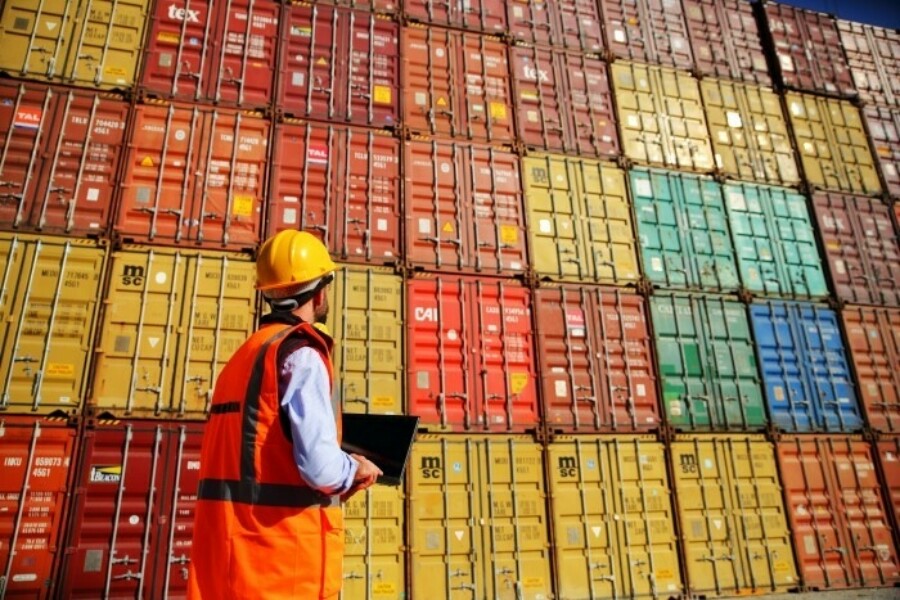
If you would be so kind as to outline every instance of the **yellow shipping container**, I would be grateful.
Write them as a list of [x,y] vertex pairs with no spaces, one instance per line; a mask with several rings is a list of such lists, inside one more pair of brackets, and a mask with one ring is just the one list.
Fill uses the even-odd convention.
[[540,276],[555,280],[617,284],[622,285],[636,282],[639,276],[635,241],[626,189],[624,172],[612,164],[591,160],[539,153],[522,159],[525,183],[525,202],[527,208],[533,267]]
[[356,495],[344,505],[345,551],[343,566],[343,584],[341,600],[402,600],[406,599],[404,528],[404,496],[400,487],[378,485]]
[[413,447],[409,467],[412,486],[409,493],[411,576],[411,598],[438,598],[452,600],[470,600],[474,598],[490,598],[496,600],[540,600],[552,597],[548,532],[541,446],[528,436],[510,435],[419,435]]
[[867,194],[879,194],[882,189],[859,110],[848,101],[790,92],[785,97],[791,122],[807,180],[816,187],[831,190]]
[[95,412],[109,412],[118,417],[133,418],[203,418],[207,413],[215,380],[227,360],[254,330],[256,310],[255,265],[244,254],[127,246],[121,251],[112,253],[108,289],[101,325],[92,392],[88,402]]
[[723,595],[784,591],[799,585],[776,464],[773,445],[761,435],[698,435],[677,435],[671,446],[671,456],[688,579],[689,590],[692,594]]
[[682,595],[683,588],[680,573],[664,448],[653,436],[558,436],[548,447],[549,481],[559,599],[575,600],[601,598],[669,597]]
[[105,246],[95,241],[44,236],[1,233],[0,239],[0,337],[3,346],[0,355],[0,411],[45,414],[58,410],[77,415],[84,397],[89,360],[94,338],[99,291],[107,253]]

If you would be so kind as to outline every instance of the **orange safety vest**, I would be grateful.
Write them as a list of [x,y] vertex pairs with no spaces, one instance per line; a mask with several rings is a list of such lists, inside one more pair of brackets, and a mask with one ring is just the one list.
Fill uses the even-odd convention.
[[[344,542],[343,517],[339,496],[326,496],[303,482],[293,457],[292,444],[281,423],[278,392],[280,347],[287,342],[291,350],[308,345],[321,354],[332,380],[331,339],[304,322],[297,325],[267,324],[250,337],[227,363],[217,381],[201,450],[200,481],[195,516],[187,598],[194,600],[307,599],[329,599],[337,597],[341,589]],[[340,410],[335,410],[340,438]]]

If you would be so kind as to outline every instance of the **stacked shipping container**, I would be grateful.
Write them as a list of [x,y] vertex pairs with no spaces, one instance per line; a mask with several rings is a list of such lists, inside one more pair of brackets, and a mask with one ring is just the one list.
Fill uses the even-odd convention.
[[896,584],[900,511],[900,275],[899,218],[900,40],[897,33],[765,1],[755,5],[737,0],[565,0],[545,4],[492,0],[440,4],[422,0],[317,3],[234,0],[35,3],[7,0],[0,10],[0,71],[0,275],[3,491],[0,597],[184,596],[201,440],[215,377],[260,316],[252,257],[261,240],[287,227],[315,232],[343,267],[330,291],[339,395],[345,411],[418,414],[421,425],[403,488],[375,487],[347,506],[344,598],[460,597],[587,598],[732,594]]

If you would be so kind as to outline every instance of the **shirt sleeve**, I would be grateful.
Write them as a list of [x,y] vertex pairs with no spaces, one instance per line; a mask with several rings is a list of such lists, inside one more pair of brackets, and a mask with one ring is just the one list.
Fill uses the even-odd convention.
[[310,486],[326,494],[332,495],[344,493],[351,487],[359,464],[341,449],[338,442],[335,418],[331,402],[329,378],[325,364],[316,350],[306,347],[297,350],[288,356],[281,368],[281,379],[284,385],[280,406],[288,413],[292,435],[294,460],[301,476]]

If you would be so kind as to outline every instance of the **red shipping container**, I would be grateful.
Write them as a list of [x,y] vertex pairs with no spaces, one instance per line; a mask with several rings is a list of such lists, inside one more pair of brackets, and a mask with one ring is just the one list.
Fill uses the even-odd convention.
[[841,312],[845,334],[858,381],[858,388],[869,426],[876,431],[890,433],[900,433],[900,310],[854,306],[845,306]]
[[603,14],[608,47],[613,55],[622,58],[647,63],[673,67],[685,70],[693,70],[694,64],[686,21],[680,0],[600,0],[599,4]]
[[406,259],[415,267],[448,271],[512,275],[524,272],[527,266],[524,206],[520,182],[519,159],[510,149],[464,142],[415,139],[404,143],[405,188]]
[[108,228],[115,180],[122,152],[129,112],[128,105],[116,96],[99,94],[87,90],[65,89],[30,83],[1,82],[0,87],[0,120],[8,129],[1,133],[3,146],[0,161],[0,229],[76,235],[105,235]]
[[526,146],[543,150],[594,157],[613,158],[620,154],[610,84],[606,63],[597,57],[531,46],[527,47],[512,47],[510,53],[513,66],[513,84],[517,108],[517,135]]
[[773,43],[779,77],[786,87],[801,91],[814,92],[852,98],[857,94],[841,42],[835,20],[831,15],[772,2],[765,2],[762,12]]
[[400,246],[399,216],[400,196],[400,141],[382,131],[329,124],[288,121],[275,126],[271,192],[268,207],[266,238],[283,229],[306,230],[320,236],[336,258],[346,261],[393,263],[399,260]]
[[878,457],[884,478],[885,491],[888,496],[886,500],[890,503],[894,521],[895,543],[900,543],[900,495],[900,437],[892,435],[879,440],[876,445]]
[[837,297],[849,303],[900,306],[900,245],[895,234],[889,208],[882,200],[840,193],[816,192],[813,197],[814,210],[822,237]]
[[512,143],[515,139],[512,98],[510,88],[507,48],[502,41],[494,37],[430,27],[408,26],[402,32],[403,77],[404,87],[403,122],[412,132],[481,141]]
[[0,592],[4,598],[18,599],[50,598],[52,593],[52,569],[61,546],[60,539],[68,505],[70,469],[77,442],[77,429],[62,422],[58,419],[8,415],[0,418],[0,574],[2,581]]
[[146,105],[135,108],[133,135],[126,158],[114,229],[121,238],[129,241],[176,245],[187,243],[212,249],[253,249],[259,241],[260,211],[264,198],[268,152],[269,120],[229,110],[195,106],[191,107]]
[[488,33],[503,34],[508,30],[505,0],[467,0],[463,2],[435,2],[431,0],[405,0],[403,12],[408,19],[424,23]]
[[186,596],[188,566],[190,561],[192,530],[199,480],[200,448],[205,424],[137,421],[121,423],[110,421],[85,429],[64,559],[57,577],[59,598],[182,598]]
[[775,444],[800,573],[805,586],[812,589],[892,585],[900,581],[900,571],[884,497],[877,477],[871,445],[858,436],[805,435],[801,436],[785,436]]
[[861,99],[868,103],[886,106],[900,107],[900,31],[887,29],[839,19],[837,25],[855,84]]
[[900,198],[900,108],[891,108],[871,105],[863,107],[862,112],[882,175],[889,195],[896,198]]
[[595,0],[556,0],[552,2],[529,2],[511,1],[506,3],[508,12],[509,32],[513,40],[557,47],[578,52],[599,53],[605,49],[600,8]]
[[752,6],[746,0],[682,0],[693,54],[697,69],[701,74],[744,81],[770,87],[772,82]]
[[319,4],[298,3],[285,8],[281,31],[276,106],[283,115],[378,127],[395,127],[398,119],[399,85],[398,24],[380,15]]
[[407,291],[408,413],[420,416],[422,425],[449,431],[480,432],[518,432],[538,428],[538,417],[530,291],[513,280],[466,276],[420,274],[409,280]]
[[644,300],[641,296],[614,288],[562,285],[545,285],[535,291],[536,334],[538,342],[538,370],[541,375],[543,413],[550,429],[561,432],[626,432],[658,429],[660,424],[655,372],[652,358],[650,330]]

